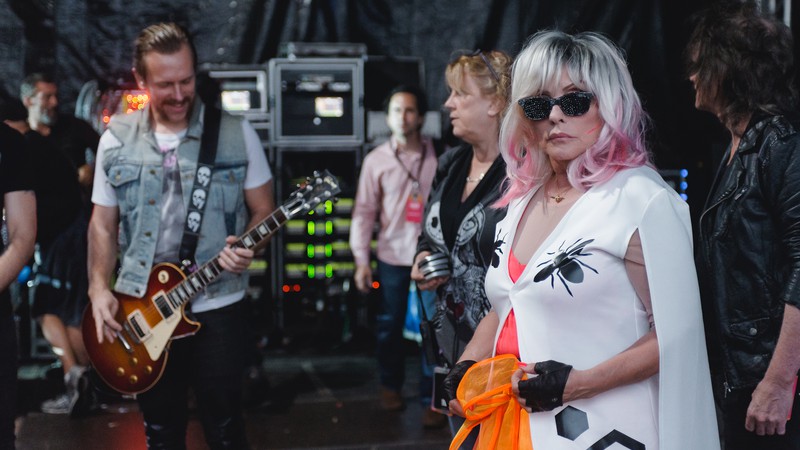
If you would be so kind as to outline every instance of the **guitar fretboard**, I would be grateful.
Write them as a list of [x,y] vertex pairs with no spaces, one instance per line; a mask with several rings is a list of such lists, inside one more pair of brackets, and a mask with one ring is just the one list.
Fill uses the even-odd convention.
[[[218,277],[224,270],[219,263],[219,255],[201,266],[183,281],[161,296],[153,299],[164,317],[168,317],[176,310],[202,291]],[[256,225],[240,237],[232,246],[241,248],[252,249],[276,232],[287,221],[288,217],[283,205],[263,221]]]
[[[340,191],[338,184],[333,176],[326,170],[321,173],[315,171],[315,177],[307,179],[307,183],[292,194],[287,202],[274,211],[270,216],[253,227],[237,239],[232,247],[252,249],[272,235],[290,218],[310,211],[323,201],[331,198]],[[162,316],[166,319],[215,280],[224,270],[219,263],[219,255],[195,270],[184,280],[168,291],[157,294],[152,299]],[[136,328],[138,324],[134,323],[130,326]]]

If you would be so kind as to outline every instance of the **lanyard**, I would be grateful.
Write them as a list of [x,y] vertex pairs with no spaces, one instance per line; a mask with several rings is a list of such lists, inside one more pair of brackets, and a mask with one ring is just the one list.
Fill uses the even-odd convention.
[[404,170],[412,181],[412,186],[414,190],[418,190],[419,186],[419,180],[421,173],[422,167],[424,163],[427,153],[427,148],[422,140],[422,149],[418,166],[417,165],[416,176],[408,169],[402,161],[399,156],[399,151],[395,143],[394,154],[399,164]]

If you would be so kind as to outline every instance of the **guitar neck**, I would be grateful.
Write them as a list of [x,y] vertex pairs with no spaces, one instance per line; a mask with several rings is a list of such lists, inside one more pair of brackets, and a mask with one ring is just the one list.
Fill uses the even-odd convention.
[[[166,294],[167,299],[173,308],[180,307],[206,288],[210,284],[224,271],[219,262],[219,256],[216,256],[193,272],[188,275],[187,279],[178,284]],[[257,224],[241,236],[232,246],[241,248],[252,249],[276,233],[279,229],[288,219],[288,214],[282,205],[272,213],[269,217]]]
[[[326,170],[321,173],[315,172],[314,178],[308,178],[306,184],[290,195],[290,199],[276,210],[269,216],[238,238],[232,247],[252,249],[274,234],[289,218],[308,212],[325,200],[340,192],[339,187],[334,176]],[[186,280],[177,284],[174,288],[155,297],[154,302],[164,317],[168,317],[176,309],[182,306],[213,282],[224,270],[219,263],[218,255],[187,276]]]

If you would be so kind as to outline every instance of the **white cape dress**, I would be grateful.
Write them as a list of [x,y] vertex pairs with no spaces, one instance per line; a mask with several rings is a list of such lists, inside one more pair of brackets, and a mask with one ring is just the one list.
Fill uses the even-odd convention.
[[586,370],[620,353],[649,331],[647,314],[627,276],[623,260],[632,234],[638,229],[641,240],[659,345],[660,373],[644,381],[610,390],[593,398],[571,402],[551,411],[530,414],[532,442],[535,450],[580,449],[716,450],[720,447],[710,381],[698,286],[692,252],[692,238],[688,207],[652,168],[642,167],[620,171],[612,179],[588,190],[572,207],[533,256],[515,284],[508,277],[508,256],[521,215],[534,192],[510,204],[506,218],[496,226],[498,267],[490,267],[485,281],[488,296],[503,325],[512,306],[515,311],[521,361],[531,363],[553,359]]

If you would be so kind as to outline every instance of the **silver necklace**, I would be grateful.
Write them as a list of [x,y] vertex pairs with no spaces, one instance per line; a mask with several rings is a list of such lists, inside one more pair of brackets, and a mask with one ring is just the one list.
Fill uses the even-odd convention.
[[474,178],[469,176],[469,174],[466,178],[466,181],[469,183],[473,183],[481,181],[484,177],[485,176],[485,172],[483,172],[479,174],[479,176]]

